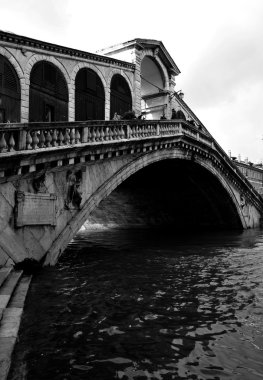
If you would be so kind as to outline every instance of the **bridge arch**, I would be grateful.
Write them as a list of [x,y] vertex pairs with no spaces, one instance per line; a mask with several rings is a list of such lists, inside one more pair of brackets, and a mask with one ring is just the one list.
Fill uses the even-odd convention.
[[[125,165],[104,182],[87,200],[82,207],[82,209],[73,217],[71,221],[53,243],[48,252],[46,258],[46,264],[54,265],[68,244],[88,218],[92,211],[120,185],[127,179],[138,172],[142,169],[159,162],[167,160],[179,160],[191,162],[191,159],[188,154],[179,148],[173,150],[157,151],[153,151],[137,158]],[[195,163],[214,176],[227,194],[238,219],[240,227],[246,228],[246,222],[237,198],[231,187],[212,163],[203,161],[196,158]]]

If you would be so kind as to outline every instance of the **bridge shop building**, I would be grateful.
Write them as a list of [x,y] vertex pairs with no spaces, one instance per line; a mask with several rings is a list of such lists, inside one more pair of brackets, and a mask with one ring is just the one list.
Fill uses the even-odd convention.
[[119,45],[104,49],[95,54],[53,44],[5,32],[0,31],[0,123],[15,123],[65,121],[108,120],[113,118],[115,114],[122,116],[126,113],[133,110],[135,114],[149,120],[153,119],[181,117],[193,122],[202,124],[182,100],[182,95],[175,92],[175,78],[180,72],[178,68],[161,41],[142,39],[135,39]]

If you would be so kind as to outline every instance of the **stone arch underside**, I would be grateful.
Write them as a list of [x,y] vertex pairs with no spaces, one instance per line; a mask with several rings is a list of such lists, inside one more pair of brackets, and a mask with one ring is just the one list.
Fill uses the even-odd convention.
[[[46,264],[54,265],[70,241],[96,208],[108,197],[109,201],[106,207],[114,203],[114,199],[109,197],[117,188],[128,187],[130,191],[129,196],[132,197],[138,189],[138,185],[144,179],[144,186],[152,178],[146,187],[139,194],[146,199],[155,185],[154,195],[146,207],[153,208],[158,202],[158,206],[154,212],[155,216],[161,211],[164,216],[165,223],[173,222],[176,227],[185,226],[196,228],[197,224],[193,217],[200,221],[199,227],[206,228],[210,225],[222,228],[245,228],[246,224],[241,209],[234,193],[229,185],[216,169],[212,165],[200,161],[192,162],[182,152],[176,151],[151,152],[132,161],[113,174],[87,199],[80,210],[52,244],[46,256]],[[168,208],[176,215],[181,217],[172,219],[172,214],[166,215]],[[163,192],[165,185],[167,189]],[[115,194],[115,199],[119,197]]]

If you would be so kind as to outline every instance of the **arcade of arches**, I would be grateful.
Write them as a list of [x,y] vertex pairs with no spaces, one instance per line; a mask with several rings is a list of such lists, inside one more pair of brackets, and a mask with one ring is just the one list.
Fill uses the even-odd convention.
[[[29,101],[29,122],[41,122],[64,121],[68,121],[69,95],[67,83],[61,71],[53,63],[46,61],[39,61],[33,67],[30,74]],[[105,92],[103,84],[97,73],[91,69],[83,68],[77,72],[75,83],[75,121],[96,120],[105,120]],[[17,74],[13,66],[6,57],[0,55],[0,123],[13,122],[20,122],[21,96],[20,82]],[[115,113],[122,116],[126,112],[132,110],[132,95],[127,81],[120,74],[115,74],[112,78],[110,88],[110,118],[112,119]]]

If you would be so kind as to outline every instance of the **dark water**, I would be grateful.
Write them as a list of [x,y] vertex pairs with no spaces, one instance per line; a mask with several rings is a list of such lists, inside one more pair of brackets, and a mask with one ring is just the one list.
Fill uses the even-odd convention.
[[239,379],[246,380],[263,379],[263,230],[202,235],[177,235],[173,232],[167,233],[143,230],[116,230],[82,231],[71,244],[55,268],[46,268],[34,279],[28,297],[10,379],[89,379],[94,380],[129,379]]

